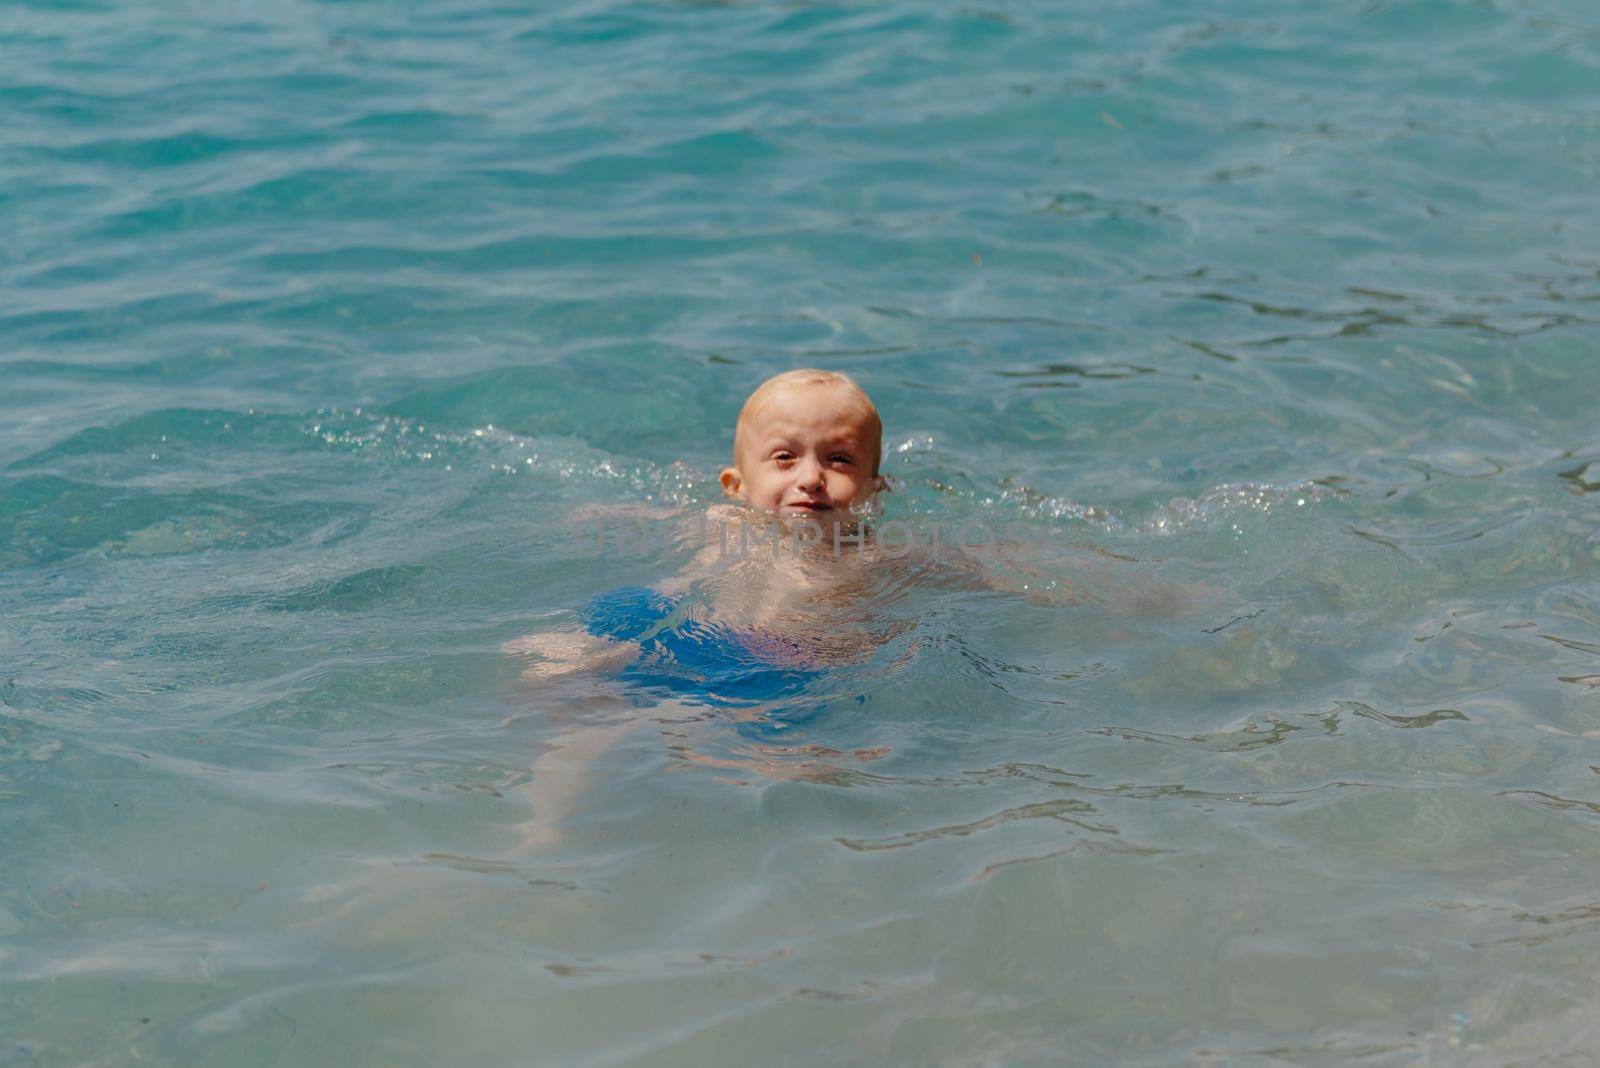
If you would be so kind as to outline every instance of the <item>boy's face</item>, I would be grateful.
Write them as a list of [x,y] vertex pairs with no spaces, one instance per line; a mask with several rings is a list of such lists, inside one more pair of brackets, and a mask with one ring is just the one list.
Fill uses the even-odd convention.
[[844,384],[831,383],[778,388],[737,427],[735,445],[735,466],[722,471],[721,481],[725,494],[756,507],[786,515],[828,517],[865,502],[878,487],[876,467],[881,448],[881,429],[858,393]]

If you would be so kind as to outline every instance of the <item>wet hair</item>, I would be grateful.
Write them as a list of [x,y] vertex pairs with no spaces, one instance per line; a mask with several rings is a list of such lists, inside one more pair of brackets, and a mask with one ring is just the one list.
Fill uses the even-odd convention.
[[781,389],[819,385],[842,385],[854,393],[868,422],[871,452],[870,477],[877,477],[882,450],[882,423],[878,411],[870,398],[854,379],[844,373],[811,368],[803,368],[783,372],[766,379],[748,396],[741,408],[735,430],[734,447],[734,459],[737,466],[739,455],[739,433],[749,419],[753,417],[771,395]]

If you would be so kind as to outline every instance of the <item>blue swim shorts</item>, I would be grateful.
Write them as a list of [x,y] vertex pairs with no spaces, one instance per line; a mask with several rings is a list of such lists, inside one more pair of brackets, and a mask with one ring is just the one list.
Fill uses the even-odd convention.
[[772,727],[798,718],[794,702],[822,672],[777,662],[769,651],[757,651],[734,630],[723,624],[676,615],[680,604],[647,587],[623,587],[595,597],[580,612],[580,619],[591,634],[639,643],[642,654],[619,675],[620,680],[647,693],[678,698],[715,707],[750,708],[784,701],[784,706],[761,708],[762,715]]

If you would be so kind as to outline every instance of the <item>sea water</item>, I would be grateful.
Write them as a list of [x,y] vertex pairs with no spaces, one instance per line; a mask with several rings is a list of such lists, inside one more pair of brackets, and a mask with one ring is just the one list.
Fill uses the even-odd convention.
[[[618,2],[518,5],[458,0],[21,3],[0,9],[0,1065],[1396,1063],[1551,1063],[1594,1050],[1600,922],[1600,527],[1600,223],[1600,18],[1581,0]],[[739,402],[768,373],[814,364],[856,375],[884,412],[889,517],[915,526],[998,530],[995,590],[914,574],[867,608],[895,623],[876,653],[831,672],[793,723],[579,676],[543,679],[506,642],[570,627],[591,596],[679,574],[685,550],[592,553],[571,535],[575,515],[695,515],[715,500]]]

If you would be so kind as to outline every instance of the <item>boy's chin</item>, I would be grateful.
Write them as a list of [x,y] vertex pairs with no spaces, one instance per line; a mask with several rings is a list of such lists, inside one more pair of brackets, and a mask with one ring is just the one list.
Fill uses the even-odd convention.
[[773,518],[792,521],[808,521],[823,525],[837,523],[842,525],[854,523],[871,515],[875,510],[873,501],[869,499],[858,503],[837,503],[824,507],[816,507],[792,504],[766,505],[747,500],[738,502],[753,513]]

